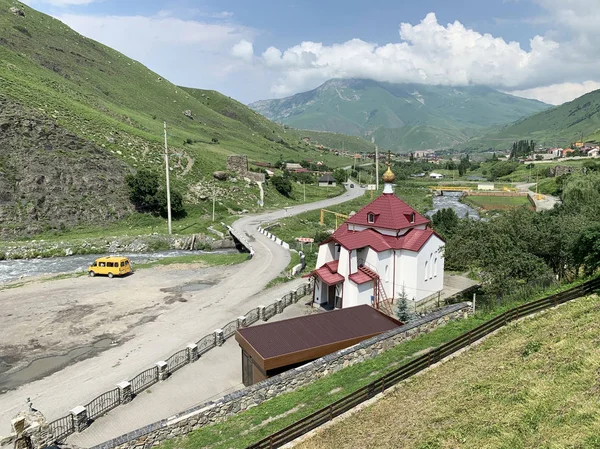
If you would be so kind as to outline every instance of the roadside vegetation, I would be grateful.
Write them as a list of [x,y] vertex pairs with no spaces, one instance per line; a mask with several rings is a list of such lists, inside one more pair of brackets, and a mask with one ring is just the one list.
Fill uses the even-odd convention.
[[420,449],[456,447],[475,448],[524,448],[547,447],[594,448],[599,446],[597,404],[599,347],[600,329],[596,324],[598,316],[598,298],[594,296],[576,300],[558,308],[500,330],[477,346],[417,377],[401,384],[379,401],[337,423],[298,445],[299,449],[368,447]]
[[525,207],[533,209],[533,207],[526,196],[494,196],[478,195],[469,195],[461,199],[463,202],[477,209],[479,209],[485,212],[506,210],[513,209],[517,207]]

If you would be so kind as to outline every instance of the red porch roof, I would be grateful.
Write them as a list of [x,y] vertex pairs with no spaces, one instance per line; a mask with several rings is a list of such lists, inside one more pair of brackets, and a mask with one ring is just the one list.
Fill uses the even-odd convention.
[[321,267],[311,272],[310,275],[315,275],[319,277],[322,281],[328,285],[335,285],[339,283],[344,281],[346,279],[341,274],[337,273],[337,269],[340,261],[336,261],[332,261],[325,264]]
[[361,271],[357,271],[357,272],[350,275],[349,274],[349,279],[353,281],[355,283],[359,285],[374,280],[365,273]]

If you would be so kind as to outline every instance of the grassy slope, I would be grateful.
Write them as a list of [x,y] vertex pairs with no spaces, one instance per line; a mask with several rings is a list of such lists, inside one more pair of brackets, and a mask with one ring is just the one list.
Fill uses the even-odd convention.
[[598,317],[598,297],[588,297],[568,304],[561,308],[510,326],[471,350],[399,386],[397,390],[371,406],[340,422],[298,446],[303,449],[368,447],[397,448],[400,434],[403,448],[568,448],[591,448],[600,446],[597,394],[599,387],[598,368],[600,328],[596,324]]
[[544,146],[567,146],[571,143],[582,139],[586,141],[600,141],[600,89],[584,95],[572,101],[539,113],[518,121],[499,130],[467,143],[463,146],[485,149],[492,147],[499,150],[508,149],[514,141],[522,139],[531,139]]
[[[523,302],[541,298],[558,291],[549,290],[515,303],[506,304],[490,312],[481,309],[472,317],[450,323],[429,333],[395,347],[373,359],[349,367],[320,379],[291,393],[282,394],[256,407],[231,417],[224,422],[202,428],[181,439],[168,441],[161,445],[160,449],[241,449],[279,430],[337,400],[374,380],[375,376],[385,374],[423,351],[440,345],[479,325],[497,315]],[[355,443],[355,447],[378,447],[375,445],[367,446]],[[565,285],[561,290],[569,287]]]
[[[271,123],[242,106],[246,115],[252,114],[251,120],[237,120],[219,113],[181,88],[169,82],[139,63],[105,46],[78,34],[57,20],[10,0],[0,0],[0,93],[28,107],[34,108],[71,132],[104,148],[106,158],[120,158],[132,168],[146,166],[162,172],[163,160],[163,120],[167,120],[172,172],[171,183],[184,193],[193,184],[211,180],[211,171],[224,169],[226,157],[231,154],[247,154],[250,159],[274,162],[281,158],[295,160],[305,159],[326,160],[329,165],[348,165],[350,160],[333,156],[301,143],[297,135]],[[237,195],[243,209],[255,207],[254,197],[247,201],[245,195]],[[25,17],[14,15],[8,9],[17,3],[25,12]],[[190,109],[194,116],[193,121],[182,113]],[[271,129],[271,134],[255,132],[259,129]],[[212,144],[211,139],[217,139],[220,143]]]
[[510,197],[478,195],[470,195],[463,198],[463,202],[476,207],[481,208],[487,211],[496,210],[505,210],[523,206],[532,207],[527,197]]

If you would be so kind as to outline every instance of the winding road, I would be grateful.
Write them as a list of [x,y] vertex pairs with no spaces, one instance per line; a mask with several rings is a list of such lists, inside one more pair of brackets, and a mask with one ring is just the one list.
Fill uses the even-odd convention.
[[[87,277],[57,280],[47,283],[37,283],[2,292],[0,303],[14,308],[27,307],[27,300],[40,309],[47,307],[44,300],[62,296],[64,301],[82,302],[80,295],[87,294],[93,302],[108,295],[111,301],[128,301],[130,296],[155,295],[149,301],[161,303],[160,313],[149,322],[130,327],[119,345],[106,350],[93,357],[74,363],[46,377],[26,384],[0,395],[0,435],[9,435],[11,419],[26,406],[26,398],[31,398],[34,406],[50,420],[63,416],[75,406],[85,404],[101,393],[115,387],[119,382],[132,377],[194,341],[261,304],[268,304],[291,289],[287,284],[263,292],[265,285],[286,267],[290,259],[289,252],[257,231],[259,224],[348,201],[363,194],[364,190],[354,183],[355,187],[349,189],[341,196],[257,215],[243,216],[231,226],[252,244],[255,253],[253,258],[240,265],[199,270],[205,278],[220,279],[215,285],[201,291],[184,293],[185,300],[164,306],[162,288],[185,284],[187,277],[198,277],[198,272],[192,274],[190,269],[182,268],[174,273],[153,269],[141,270],[129,279],[138,283],[127,287],[132,291],[124,291],[120,299],[120,290],[114,288],[114,283],[94,283],[96,291],[89,292],[90,284]],[[144,426],[148,417],[140,416],[129,423],[134,428]],[[201,389],[202,379],[195,379],[197,389]],[[16,317],[1,318],[12,324]],[[43,331],[45,327],[38,322],[33,324]],[[78,323],[64,322],[65,327],[73,326]],[[129,404],[113,411],[126,410]],[[218,385],[211,385],[213,394]],[[100,421],[85,432],[90,432]]]

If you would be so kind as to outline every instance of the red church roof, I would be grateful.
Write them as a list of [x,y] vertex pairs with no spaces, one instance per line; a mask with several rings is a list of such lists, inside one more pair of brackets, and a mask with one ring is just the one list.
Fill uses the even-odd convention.
[[[381,195],[347,220],[346,223],[360,225],[370,227],[375,227],[398,230],[429,223],[428,219],[421,215],[400,199],[395,195],[390,193]],[[369,223],[368,218],[368,213],[373,213],[375,217],[374,223]],[[411,216],[414,212],[414,222],[411,222]]]
[[441,240],[441,237],[430,228],[424,229],[411,229],[405,234],[399,237],[384,235],[372,229],[368,229],[360,231],[352,231],[348,230],[348,226],[345,222],[332,234],[330,238],[323,243],[334,240],[348,250],[353,250],[369,246],[379,253],[390,249],[415,251],[419,251],[432,235],[436,234]]

